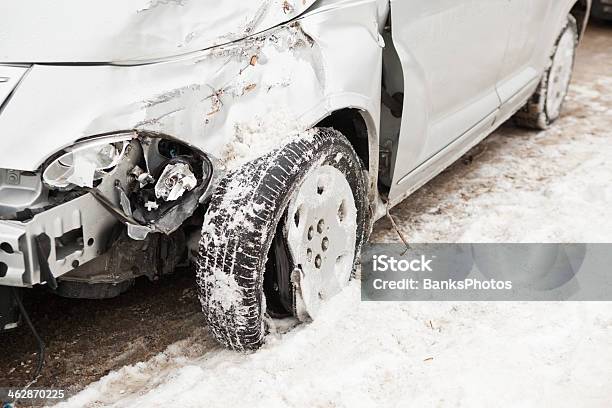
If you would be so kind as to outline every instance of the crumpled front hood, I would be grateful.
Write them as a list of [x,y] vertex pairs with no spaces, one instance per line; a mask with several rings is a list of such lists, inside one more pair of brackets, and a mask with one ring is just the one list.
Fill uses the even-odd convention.
[[208,48],[244,38],[288,21],[298,16],[311,6],[316,0],[106,0],[102,1],[70,0],[21,0],[0,2],[0,63],[79,63],[134,62],[169,57]]

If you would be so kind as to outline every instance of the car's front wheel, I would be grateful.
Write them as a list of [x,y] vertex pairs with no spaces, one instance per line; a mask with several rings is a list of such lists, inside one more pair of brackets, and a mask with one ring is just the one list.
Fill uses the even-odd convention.
[[228,174],[220,183],[211,201],[205,218],[199,250],[198,275],[199,294],[206,320],[214,337],[225,346],[239,351],[256,349],[263,344],[265,332],[264,316],[269,310],[271,315],[293,314],[300,320],[314,319],[322,302],[338,293],[348,282],[368,230],[369,214],[364,173],[360,160],[348,140],[340,133],[331,129],[315,129],[309,134]]

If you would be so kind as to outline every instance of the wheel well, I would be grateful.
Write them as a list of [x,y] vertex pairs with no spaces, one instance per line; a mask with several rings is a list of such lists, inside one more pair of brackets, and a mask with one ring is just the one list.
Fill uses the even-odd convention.
[[345,135],[368,170],[369,166],[369,147],[368,130],[366,122],[360,111],[356,109],[346,108],[334,112],[329,116],[318,123],[316,127],[326,127],[335,129]]
[[580,38],[581,38],[584,32],[586,24],[588,20],[587,16],[588,6],[588,0],[578,0],[571,9],[570,14],[576,19],[578,31]]

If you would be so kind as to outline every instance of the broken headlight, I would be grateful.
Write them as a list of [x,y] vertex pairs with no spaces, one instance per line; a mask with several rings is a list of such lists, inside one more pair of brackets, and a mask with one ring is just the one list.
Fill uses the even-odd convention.
[[83,187],[93,187],[95,181],[102,179],[106,172],[113,169],[123,158],[133,137],[131,133],[107,137],[82,142],[64,150],[61,154],[47,165],[43,172],[43,182],[51,188],[68,188],[72,186]]
[[170,137],[162,138],[156,135],[138,134],[134,132],[102,136],[77,143],[54,156],[43,169],[43,182],[53,190],[52,194],[62,199],[71,197],[73,192],[81,193],[87,190],[122,222],[128,226],[128,235],[135,239],[143,239],[152,231],[170,234],[177,230],[187,218],[191,217],[206,198],[206,193],[213,176],[212,163],[204,153]]

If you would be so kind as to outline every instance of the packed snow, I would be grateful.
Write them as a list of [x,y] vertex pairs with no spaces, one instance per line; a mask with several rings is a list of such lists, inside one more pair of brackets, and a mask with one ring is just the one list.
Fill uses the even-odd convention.
[[[204,328],[195,330],[189,338],[174,344],[153,359],[112,372],[59,406],[63,407],[168,407],[287,406],[291,407],[442,406],[467,407],[513,406],[530,407],[608,407],[612,401],[612,307],[606,303],[495,303],[477,302],[369,303],[360,301],[359,281],[354,281],[345,291],[324,305],[315,323],[295,326],[292,321],[277,321],[262,350],[242,355],[219,348]],[[407,240],[415,242],[608,242],[612,236],[612,78],[601,76],[587,83],[581,73],[572,87],[564,118],[548,131],[538,133],[506,126],[392,212]],[[376,242],[398,242],[396,233],[385,219],[378,224],[372,238]]]
[[605,406],[611,399],[612,357],[612,315],[598,304],[454,303],[363,303],[359,301],[359,286],[355,283],[323,307],[319,318],[311,324],[297,327],[285,334],[269,335],[267,343],[258,353],[243,355],[219,349],[203,330],[186,340],[173,345],[152,360],[113,372],[61,406],[70,407],[101,406],[132,407],[177,407],[330,406],[362,407],[379,405],[426,406],[549,406],[554,401],[557,407]]

